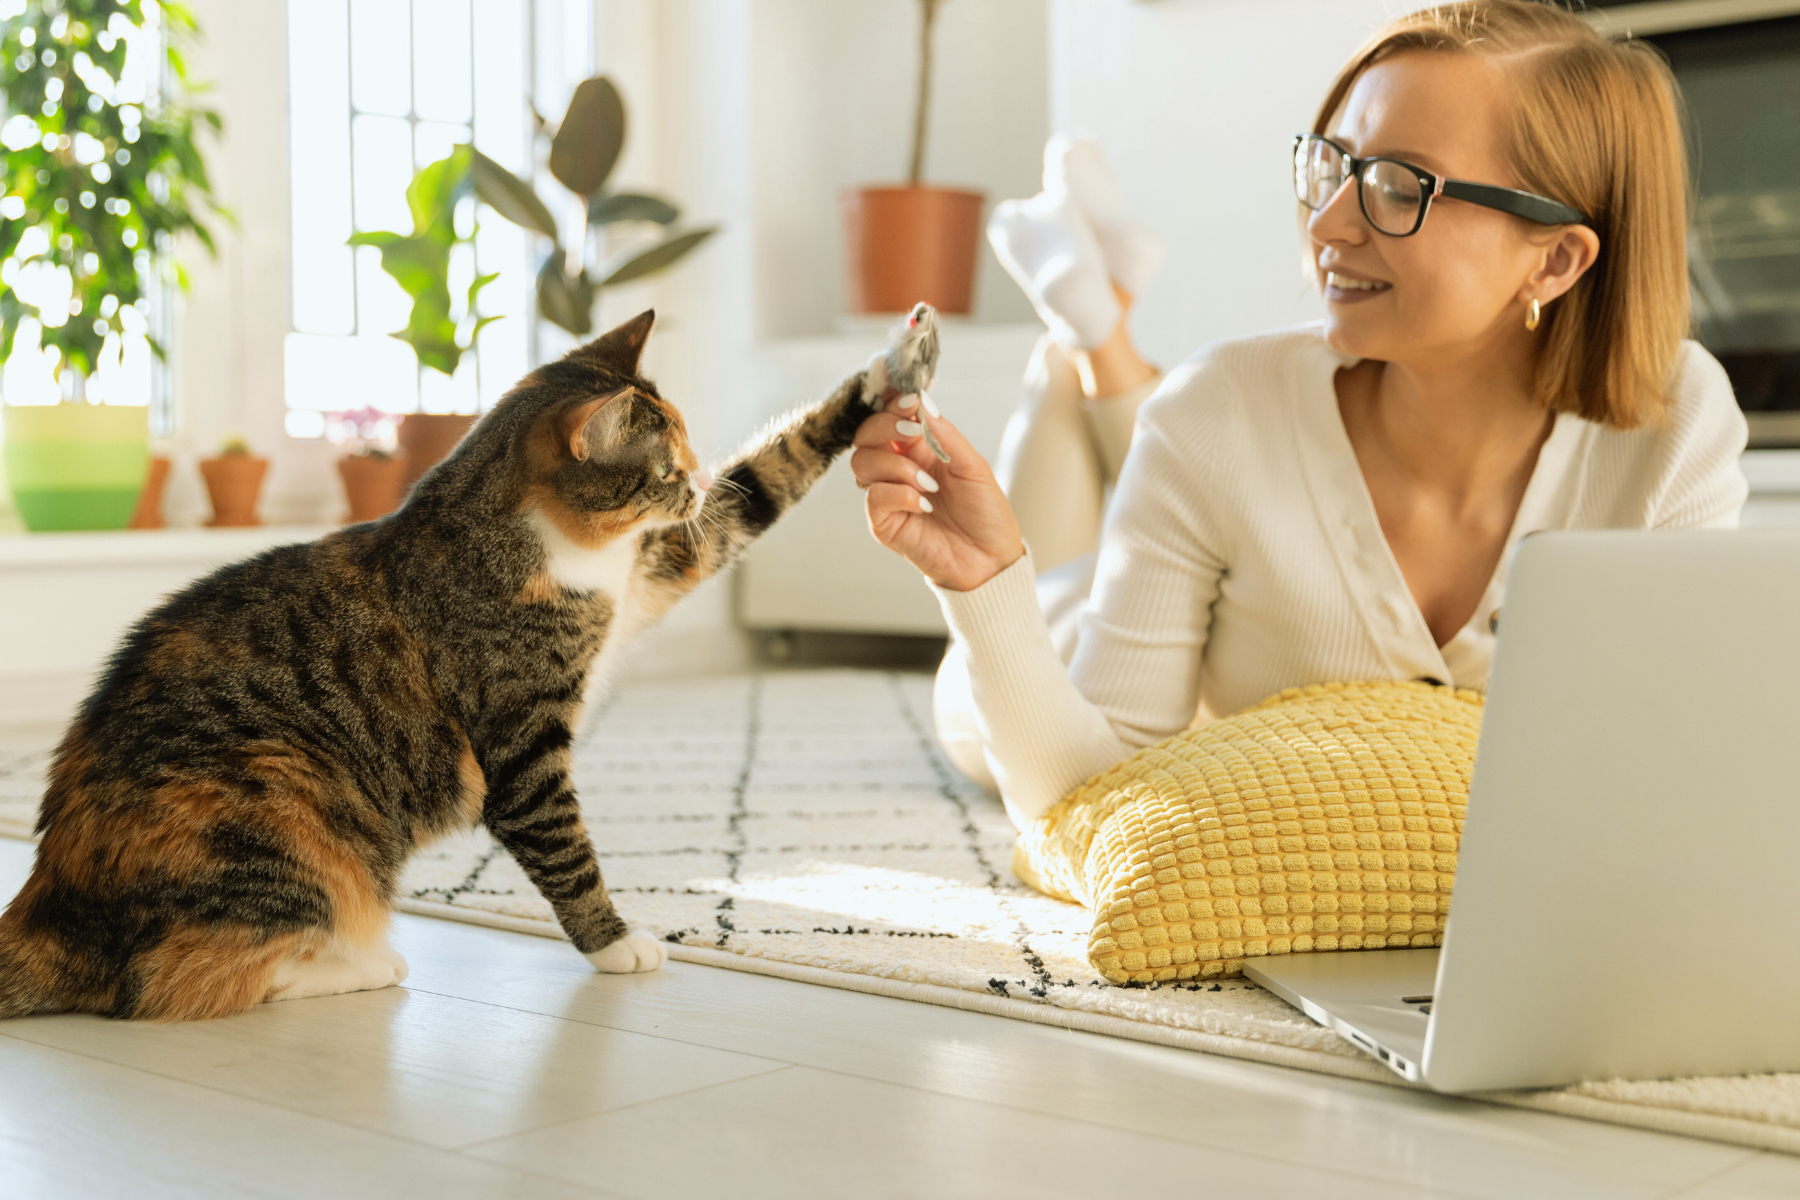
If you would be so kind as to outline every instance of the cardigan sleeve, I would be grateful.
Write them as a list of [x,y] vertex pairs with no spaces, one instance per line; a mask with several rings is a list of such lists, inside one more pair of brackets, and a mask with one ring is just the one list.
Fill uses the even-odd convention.
[[1196,717],[1201,689],[1202,662],[1230,550],[1213,510],[1229,458],[1222,444],[1236,402],[1229,381],[1203,360],[1182,367],[1142,410],[1102,536],[1093,593],[1080,618],[1078,645],[1069,671],[1079,691],[1104,714],[1117,736],[1134,748],[1156,743],[1188,727]]
[[1117,736],[1102,713],[1082,696],[1052,645],[1037,598],[1033,565],[1029,553],[976,589],[960,592],[935,587],[949,625],[967,660],[970,689],[982,742],[1008,812],[1020,828],[1049,808],[1071,788],[1130,754],[1132,748]]
[[1196,439],[1184,429],[1196,399],[1182,385],[1192,377],[1184,372],[1142,411],[1103,535],[1095,592],[1081,618],[1081,639],[1072,668],[1065,668],[1053,649],[1035,593],[1029,554],[971,592],[937,589],[947,620],[966,656],[979,729],[1003,797],[1016,822],[1030,821],[1088,778],[1142,747],[1178,732],[1191,722],[1198,704],[1200,665],[1223,565],[1218,545],[1199,518],[1204,505],[1194,493],[1206,477],[1205,463],[1195,462]]

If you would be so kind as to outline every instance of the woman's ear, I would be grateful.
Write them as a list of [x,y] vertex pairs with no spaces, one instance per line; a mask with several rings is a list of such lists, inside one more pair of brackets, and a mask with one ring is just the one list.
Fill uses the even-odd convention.
[[1537,300],[1542,304],[1554,300],[1567,292],[1596,263],[1600,249],[1600,240],[1595,231],[1585,225],[1570,225],[1562,228],[1555,238],[1545,246],[1539,267],[1528,278],[1520,294],[1521,301]]

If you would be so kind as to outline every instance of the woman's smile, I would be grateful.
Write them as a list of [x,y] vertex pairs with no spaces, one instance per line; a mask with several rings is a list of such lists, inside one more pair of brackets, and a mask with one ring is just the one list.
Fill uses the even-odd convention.
[[1388,282],[1360,277],[1353,274],[1330,271],[1326,274],[1325,298],[1329,304],[1356,303],[1375,298],[1391,290],[1392,285]]

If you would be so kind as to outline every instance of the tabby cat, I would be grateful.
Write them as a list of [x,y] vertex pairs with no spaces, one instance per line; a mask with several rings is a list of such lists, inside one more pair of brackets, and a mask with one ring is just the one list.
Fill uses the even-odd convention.
[[[665,960],[661,942],[624,924],[608,897],[569,776],[571,738],[596,661],[727,564],[814,484],[890,387],[880,359],[734,458],[711,489],[677,412],[638,371],[654,315],[647,312],[523,379],[390,516],[228,566],[171,597],[130,630],[58,748],[39,820],[35,869],[0,921],[0,1017],[68,1010],[163,1021],[221,1017],[266,1001],[384,987],[404,979],[407,964],[385,941],[390,904],[408,856],[434,838],[483,823],[546,897],[572,943],[602,972],[650,971]],[[889,355],[936,358],[930,320],[914,318]]]

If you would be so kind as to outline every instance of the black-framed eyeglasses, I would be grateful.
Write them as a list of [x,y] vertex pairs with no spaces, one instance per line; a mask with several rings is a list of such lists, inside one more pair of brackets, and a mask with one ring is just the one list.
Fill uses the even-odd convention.
[[1373,228],[1385,235],[1404,238],[1421,229],[1433,199],[1441,195],[1505,212],[1539,224],[1592,224],[1580,211],[1554,200],[1517,189],[1439,177],[1405,161],[1377,156],[1358,159],[1332,140],[1317,134],[1297,134],[1294,140],[1295,190],[1300,203],[1315,211],[1323,209],[1350,178],[1356,179],[1361,210]]

